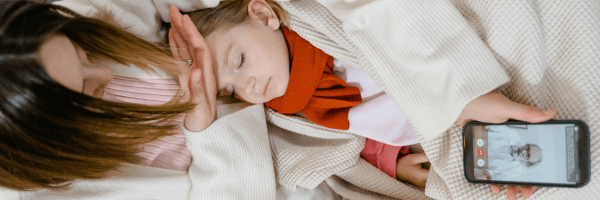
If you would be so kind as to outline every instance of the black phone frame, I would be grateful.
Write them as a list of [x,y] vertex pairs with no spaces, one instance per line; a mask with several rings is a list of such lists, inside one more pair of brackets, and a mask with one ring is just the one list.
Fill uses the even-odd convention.
[[[584,121],[578,120],[551,120],[539,123],[532,123],[514,120],[510,120],[503,123],[487,123],[474,121],[468,123],[463,126],[462,136],[463,144],[463,172],[466,180],[471,183],[476,184],[516,185],[525,186],[550,187],[580,188],[588,184],[591,176],[590,139],[590,134],[588,125]],[[564,124],[567,123],[577,124],[579,127],[579,134],[578,151],[580,175],[580,182],[574,185],[548,183],[526,182],[500,181],[470,179],[469,175],[474,175],[473,157],[472,144],[473,146],[472,135],[467,139],[466,131],[468,126],[477,125],[517,125],[540,124]],[[585,166],[585,169],[581,168]]]

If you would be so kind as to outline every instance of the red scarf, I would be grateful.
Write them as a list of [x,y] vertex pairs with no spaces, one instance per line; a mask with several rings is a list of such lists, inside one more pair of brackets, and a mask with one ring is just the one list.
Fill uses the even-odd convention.
[[345,81],[333,75],[333,57],[318,49],[302,38],[295,32],[284,26],[282,28],[284,36],[288,45],[291,66],[289,82],[285,94],[282,96],[265,103],[265,106],[273,109],[282,114],[291,114],[301,111],[308,119],[317,124],[330,128],[347,130],[349,128],[348,113],[351,107],[362,102],[360,91],[357,87],[347,87]]

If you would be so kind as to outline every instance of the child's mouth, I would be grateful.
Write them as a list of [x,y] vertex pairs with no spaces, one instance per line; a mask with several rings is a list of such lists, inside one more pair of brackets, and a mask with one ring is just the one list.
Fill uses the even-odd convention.
[[269,87],[270,79],[270,77],[266,84],[263,92],[263,95],[266,95],[268,91]]

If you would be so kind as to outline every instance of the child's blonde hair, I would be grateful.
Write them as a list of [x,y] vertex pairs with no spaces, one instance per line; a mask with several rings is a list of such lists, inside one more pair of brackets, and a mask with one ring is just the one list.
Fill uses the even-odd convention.
[[[216,7],[192,12],[188,14],[193,22],[195,23],[197,28],[202,36],[206,37],[219,27],[236,25],[242,23],[249,17],[248,8],[249,2],[252,0],[228,0],[220,2]],[[274,11],[279,19],[281,24],[285,25],[287,21],[287,16],[283,8],[279,4],[272,0],[264,0]]]

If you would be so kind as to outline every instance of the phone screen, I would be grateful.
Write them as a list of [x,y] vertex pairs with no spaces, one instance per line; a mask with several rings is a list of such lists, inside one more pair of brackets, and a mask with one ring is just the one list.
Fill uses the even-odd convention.
[[472,127],[472,139],[473,173],[473,178],[479,180],[487,180],[532,183],[545,183],[567,185],[576,185],[580,180],[581,174],[579,165],[578,136],[579,127],[575,124],[507,124],[503,125],[476,125]]

